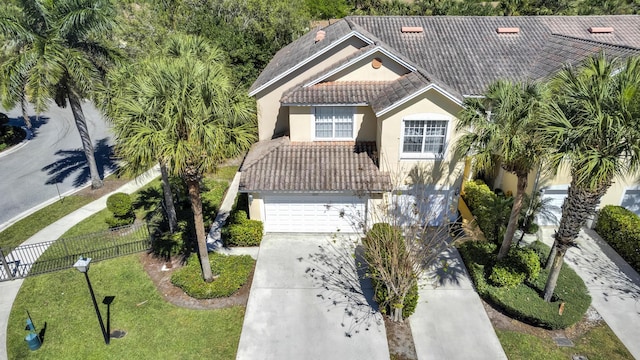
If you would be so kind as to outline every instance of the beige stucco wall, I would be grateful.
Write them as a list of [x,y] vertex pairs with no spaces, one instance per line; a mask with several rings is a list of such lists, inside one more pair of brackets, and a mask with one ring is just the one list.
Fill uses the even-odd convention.
[[283,93],[288,90],[313,76],[326,68],[328,64],[332,64],[352,54],[360,48],[366,45],[363,41],[355,37],[352,37],[306,65],[295,71],[291,74],[262,90],[255,95],[257,103],[258,120],[259,140],[265,140],[273,138],[276,135],[287,133],[289,129],[289,118],[288,107],[281,107],[280,102]]
[[[341,70],[341,71],[329,77],[326,81],[392,81],[409,72],[409,70],[395,61],[380,52],[377,52],[362,59],[356,63],[349,66],[349,68]],[[380,59],[382,62],[382,66],[377,69],[372,67],[372,60],[376,58]]]
[[[464,170],[464,162],[454,158],[453,146],[458,136],[455,131],[457,113],[461,110],[460,106],[435,90],[430,90],[401,107],[379,117],[378,123],[379,129],[378,138],[381,156],[380,166],[382,171],[386,171],[391,173],[396,182],[403,182],[411,169],[416,166],[424,168],[432,179],[432,183],[444,188],[456,185]],[[443,159],[413,159],[401,157],[402,122],[404,118],[417,114],[427,114],[441,116],[443,120],[449,120],[449,126],[447,130],[447,149]]]
[[[606,205],[620,205],[626,189],[640,185],[640,174],[633,176],[628,176],[615,179],[612,185],[602,198],[599,207],[600,208]],[[543,173],[540,177],[538,185],[538,189],[551,186],[568,186],[571,182],[570,170],[568,166],[562,166],[555,175],[546,175]],[[495,187],[501,188],[505,192],[510,190],[515,194],[517,183],[517,178],[513,175],[502,170],[500,181],[496,183]],[[530,194],[533,190],[537,171],[530,173],[527,193]]]
[[264,221],[265,220],[262,213],[264,206],[263,200],[259,193],[249,193],[253,198],[253,200],[249,202],[249,218],[255,220]]
[[[314,141],[314,108],[307,106],[293,106],[289,108],[289,117],[290,137],[291,141]],[[354,121],[354,135],[356,141],[376,141],[376,119],[375,115],[369,107],[360,106],[354,108],[355,112]]]

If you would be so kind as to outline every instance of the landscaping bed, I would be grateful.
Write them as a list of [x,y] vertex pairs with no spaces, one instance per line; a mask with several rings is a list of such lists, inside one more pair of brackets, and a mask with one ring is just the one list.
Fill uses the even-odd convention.
[[[480,241],[469,241],[458,246],[462,257],[479,294],[483,299],[512,317],[532,325],[550,329],[561,329],[566,328],[580,321],[590,305],[591,299],[582,279],[571,269],[567,266],[563,266],[558,281],[557,287],[551,302],[545,302],[541,296],[548,276],[548,271],[541,270],[535,279],[527,280],[515,286],[496,286],[488,281],[488,275],[495,261],[496,244]],[[535,242],[533,248],[541,254],[540,258],[545,259],[549,249],[545,244]]]

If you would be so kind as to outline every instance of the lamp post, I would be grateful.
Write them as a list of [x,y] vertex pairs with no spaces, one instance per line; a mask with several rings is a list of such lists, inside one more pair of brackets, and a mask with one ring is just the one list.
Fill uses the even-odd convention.
[[101,314],[99,310],[95,296],[88,274],[91,258],[83,258],[81,257],[73,266],[79,271],[84,274],[86,279],[95,310],[101,329],[104,338],[105,344],[109,344],[110,337],[105,328],[103,320]]

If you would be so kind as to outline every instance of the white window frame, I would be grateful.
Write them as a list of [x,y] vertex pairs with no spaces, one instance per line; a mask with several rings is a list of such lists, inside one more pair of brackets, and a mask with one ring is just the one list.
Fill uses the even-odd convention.
[[[447,115],[434,113],[422,113],[418,114],[414,114],[403,117],[401,126],[400,139],[400,146],[399,150],[401,159],[442,159],[446,157],[448,153],[449,142],[452,132],[453,118]],[[443,150],[442,153],[426,152],[404,152],[405,132],[405,125],[407,121],[443,121],[447,123],[444,138]],[[424,147],[424,140],[423,145]]]
[[[313,116],[312,123],[312,138],[316,141],[340,141],[355,140],[355,132],[356,114],[355,107],[351,106],[314,106],[312,112]],[[351,123],[352,131],[350,137],[335,137],[335,130],[336,132],[335,123],[335,115],[332,121],[332,137],[316,137],[316,113],[319,108],[327,109],[330,108],[336,108],[345,109],[351,112]]]

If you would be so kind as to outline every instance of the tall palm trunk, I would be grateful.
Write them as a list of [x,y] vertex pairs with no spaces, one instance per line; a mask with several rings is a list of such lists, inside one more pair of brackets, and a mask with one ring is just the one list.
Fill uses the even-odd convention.
[[24,122],[26,127],[30,130],[32,129],[32,125],[30,121],[30,119],[27,112],[27,102],[26,97],[23,92],[21,96],[21,109]]
[[74,118],[82,143],[83,149],[89,168],[91,179],[91,183],[92,189],[97,189],[103,187],[103,182],[100,177],[95,159],[94,150],[84,115],[78,95],[72,91],[68,91],[68,98]]
[[195,171],[190,171],[188,170],[189,174],[185,174],[185,181],[187,186],[192,208],[196,233],[199,256],[204,280],[207,282],[213,281],[213,277],[209,261],[208,252],[204,229],[203,212],[200,191],[200,176],[197,175]]
[[581,228],[589,217],[595,212],[596,207],[605,193],[611,185],[611,180],[602,181],[596,189],[581,188],[576,185],[575,175],[568,191],[568,195],[562,207],[562,216],[558,230],[555,235],[554,248],[555,256],[547,260],[547,266],[551,270],[544,290],[544,300],[548,302],[551,301],[566,252],[570,247],[575,245],[575,241],[579,234]]
[[170,232],[173,233],[176,231],[177,225],[177,216],[173,196],[169,179],[168,170],[165,162],[160,159],[159,164],[161,172],[162,184],[165,206],[167,214]]
[[515,197],[506,231],[504,235],[502,244],[500,248],[498,256],[497,255],[498,260],[503,259],[509,252],[518,223],[519,215],[522,208],[523,202],[528,181],[528,173],[523,175],[518,175],[516,197]]

